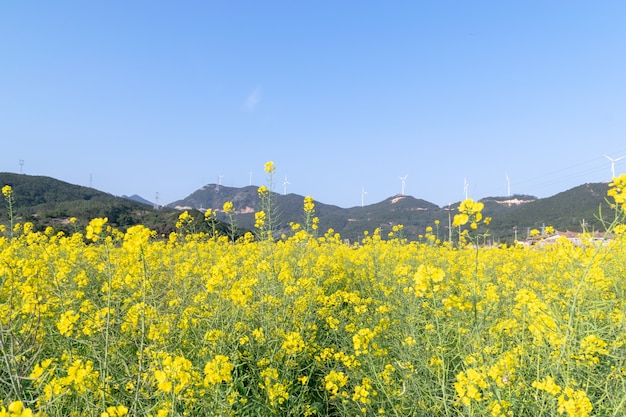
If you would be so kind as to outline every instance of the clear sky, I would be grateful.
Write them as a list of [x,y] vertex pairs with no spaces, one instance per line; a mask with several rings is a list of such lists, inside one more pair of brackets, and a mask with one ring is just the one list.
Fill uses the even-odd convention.
[[[274,190],[283,194],[285,175],[288,179],[287,192],[313,196],[318,201],[343,207],[360,206],[363,191],[366,205],[400,193],[405,174],[405,194],[443,206],[468,197],[507,196],[507,174],[511,192],[546,197],[584,183],[610,180],[612,159],[626,154],[626,2],[620,1],[335,1],[81,1],[7,1],[0,3],[0,171],[48,176],[118,195],[138,194],[153,202],[158,191],[160,205],[180,200],[209,182],[236,187],[267,184],[263,166],[268,159],[275,162]],[[616,173],[626,172],[626,158],[615,163]]]

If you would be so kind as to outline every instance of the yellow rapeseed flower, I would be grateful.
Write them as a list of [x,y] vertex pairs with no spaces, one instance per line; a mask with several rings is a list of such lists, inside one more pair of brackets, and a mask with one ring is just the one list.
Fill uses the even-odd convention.
[[2,193],[4,197],[8,199],[12,195],[13,191],[11,186],[10,185],[6,185],[2,187]]
[[274,164],[273,161],[269,161],[265,163],[264,167],[264,171],[269,174],[270,174],[274,173],[276,169]]
[[234,366],[228,356],[220,355],[216,355],[214,359],[207,363],[204,368],[204,375],[205,373],[204,381],[205,385],[212,385],[224,382],[232,382],[232,371],[234,370]]
[[555,383],[555,381],[552,376],[547,376],[540,381],[534,381],[531,386],[533,387],[546,392],[554,396],[558,395],[561,391],[561,387]]
[[224,213],[229,214],[233,212],[234,207],[232,202],[230,201],[228,201],[223,204],[223,209]]
[[304,199],[304,212],[308,214],[312,214],[314,212],[314,208],[315,206],[313,197],[310,196],[306,196]]
[[558,413],[561,414],[567,413],[568,416],[575,417],[587,417],[593,409],[593,406],[585,392],[581,390],[575,390],[570,387],[566,387],[563,392],[558,398]]
[[263,211],[259,211],[255,213],[255,228],[261,228],[265,225],[266,217],[266,213]]

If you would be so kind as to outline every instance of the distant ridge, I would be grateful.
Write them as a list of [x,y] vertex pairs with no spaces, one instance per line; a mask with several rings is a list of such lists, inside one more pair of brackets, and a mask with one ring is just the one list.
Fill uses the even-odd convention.
[[[72,184],[49,177],[9,173],[0,173],[0,185],[10,185],[13,189],[14,205],[14,215],[17,222],[32,222],[36,230],[42,230],[51,225],[55,230],[71,233],[77,230],[83,230],[90,220],[94,218],[107,218],[110,225],[123,230],[132,225],[142,224],[160,233],[168,233],[175,230],[175,225],[178,214],[175,210],[167,209],[155,211],[151,205],[139,202],[127,198],[119,197],[91,188]],[[0,210],[0,223],[6,224],[9,215],[6,210]],[[68,220],[73,217],[77,219],[74,225]]]
[[154,206],[155,203],[149,201],[136,194],[134,194],[131,196],[122,195],[122,198],[126,198],[126,199],[134,201],[150,206]]
[[[547,225],[563,231],[581,231],[583,223],[589,228],[600,230],[602,226],[597,216],[601,207],[603,213],[609,212],[605,198],[608,187],[606,183],[593,183],[579,186],[551,197],[540,199],[530,195],[519,195],[482,198],[484,206],[483,215],[494,218],[488,229],[492,239],[510,242],[515,235],[522,236],[532,229],[540,229]],[[353,240],[363,237],[363,232],[379,228],[384,236],[391,231],[394,225],[403,224],[404,234],[409,240],[416,240],[438,220],[440,238],[444,239],[449,234],[448,225],[461,201],[444,207],[440,207],[427,201],[406,195],[395,195],[380,202],[359,207],[344,208],[315,201],[316,214],[320,220],[320,229],[325,230],[331,228],[345,238]],[[256,185],[239,188],[208,184],[183,199],[172,203],[167,207],[179,209],[214,209],[219,212],[226,201],[233,201],[238,223],[241,227],[253,229],[255,212],[261,209]],[[290,222],[303,222],[302,204],[304,196],[293,194],[284,195],[273,193],[281,221],[279,233],[287,231]]]
[[[226,219],[221,211],[226,200],[234,204],[236,224],[243,230],[254,230],[254,213],[261,209],[257,185],[238,188],[208,183],[185,198],[169,204],[159,210],[154,210],[154,204],[137,195],[118,197],[92,188],[74,185],[48,177],[6,173],[0,173],[0,184],[14,186],[15,208],[19,221],[29,221],[42,230],[47,225],[67,231],[86,225],[91,218],[107,217],[112,225],[123,228],[136,224],[142,224],[160,233],[168,233],[175,230],[175,224],[180,210],[189,210],[202,221],[202,212],[210,208],[216,211],[220,220]],[[600,210],[609,220],[612,213],[606,200],[608,183],[591,183],[581,185],[547,198],[540,199],[527,195],[481,198],[484,205],[483,215],[494,218],[489,227],[490,238],[497,242],[511,242],[515,235],[522,239],[531,230],[551,226],[560,231],[580,232],[584,226],[588,230],[604,230],[599,217]],[[403,235],[410,240],[419,240],[430,226],[440,239],[446,240],[450,231],[448,227],[460,202],[443,207],[409,195],[395,195],[377,203],[347,208],[315,201],[315,215],[320,218],[319,231],[324,234],[329,228],[352,241],[361,239],[366,231],[371,233],[378,228],[384,238],[398,224],[404,225]],[[303,196],[291,193],[284,195],[274,192],[272,196],[279,219],[276,233],[290,233],[290,222],[304,223]],[[79,218],[77,224],[70,227],[67,220],[71,217]],[[7,211],[0,211],[0,221],[6,224]]]

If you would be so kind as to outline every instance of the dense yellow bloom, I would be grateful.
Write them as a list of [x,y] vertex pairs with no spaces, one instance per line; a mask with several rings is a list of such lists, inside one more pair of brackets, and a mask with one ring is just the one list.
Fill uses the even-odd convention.
[[332,396],[336,396],[341,388],[345,386],[348,381],[348,376],[344,374],[344,373],[340,371],[336,371],[332,370],[324,377],[324,387]]
[[371,404],[370,392],[372,389],[371,382],[369,378],[365,377],[362,380],[360,385],[355,386],[354,391],[352,398],[353,401],[362,403],[363,404]]
[[108,218],[96,218],[90,221],[86,228],[86,238],[95,242],[101,239],[100,235],[103,231],[105,225],[108,221]]
[[289,397],[289,393],[287,391],[287,386],[279,381],[279,377],[277,369],[269,367],[261,371],[260,375],[263,379],[263,382],[258,385],[266,391],[271,406],[275,407],[275,406],[283,404]]
[[56,325],[60,333],[65,336],[71,336],[76,322],[77,322],[80,316],[79,314],[74,312],[73,310],[69,310],[61,315],[60,319]]
[[469,220],[469,215],[466,213],[458,213],[460,214],[455,214],[453,221],[452,226],[456,227],[465,225]]
[[107,407],[106,411],[102,413],[101,413],[100,417],[122,417],[128,414],[128,410],[129,411],[127,407],[122,405],[117,405],[119,406],[113,406]]
[[533,387],[546,392],[554,396],[558,395],[561,391],[561,387],[555,383],[554,379],[550,376],[548,376],[539,381],[534,381],[531,386]]
[[557,411],[561,414],[567,413],[568,416],[575,417],[587,417],[593,409],[593,406],[584,391],[580,390],[575,390],[570,387],[566,387],[563,392],[558,398],[558,407]]
[[608,343],[600,338],[596,335],[589,335],[581,340],[580,345],[580,353],[578,356],[578,358],[588,361],[589,363],[596,364],[601,360],[597,355],[606,355],[610,353],[608,349],[607,350]]
[[5,407],[0,407],[0,417],[32,417],[36,415],[30,408],[25,407],[22,401],[15,401],[10,403],[8,407],[8,411]]
[[491,417],[509,417],[513,415],[509,410],[511,404],[507,401],[499,400],[495,400],[497,401],[492,401],[489,405],[489,409]]
[[154,371],[154,376],[157,382],[157,389],[166,393],[172,392],[179,395],[183,390],[191,384],[192,380],[192,363],[187,359],[179,356],[173,357],[167,355],[161,362],[161,368]]
[[470,405],[471,401],[481,401],[483,398],[482,390],[487,388],[488,384],[482,372],[476,369],[471,368],[464,372],[459,373],[457,376],[457,381],[454,383],[454,387],[462,403],[466,405]]
[[224,382],[232,382],[232,371],[234,370],[234,366],[229,360],[228,356],[220,355],[216,355],[214,359],[206,364],[204,370],[205,377],[203,382],[207,385],[218,384]]
[[415,273],[413,281],[414,285],[413,289],[416,297],[420,297],[424,296],[431,297],[433,293],[439,292],[444,286],[443,281],[446,273],[441,269],[425,264],[421,264],[418,268],[417,272]]
[[305,342],[299,332],[291,332],[287,334],[286,339],[282,344],[281,349],[284,350],[287,355],[294,355],[303,350],[305,346]]
[[369,345],[375,334],[368,328],[361,329],[352,337],[355,354],[357,356],[368,353],[369,349]]

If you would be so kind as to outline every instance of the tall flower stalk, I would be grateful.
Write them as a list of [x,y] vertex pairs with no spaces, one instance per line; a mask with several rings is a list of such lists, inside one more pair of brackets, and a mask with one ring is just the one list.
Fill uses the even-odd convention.
[[8,208],[9,222],[9,234],[11,240],[13,238],[14,218],[13,205],[14,207],[14,200],[12,187],[9,185],[5,185],[2,189],[2,193],[7,203]]

